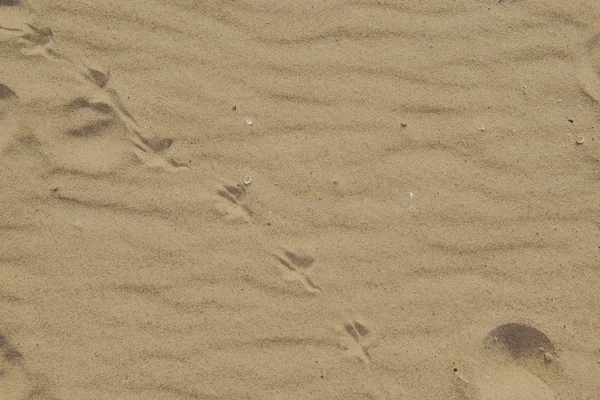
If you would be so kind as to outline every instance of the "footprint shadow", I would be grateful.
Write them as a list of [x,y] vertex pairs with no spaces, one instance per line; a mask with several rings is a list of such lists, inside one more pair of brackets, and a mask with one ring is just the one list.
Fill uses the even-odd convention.
[[223,216],[229,221],[234,222],[252,224],[254,213],[246,203],[247,201],[247,191],[243,184],[232,185],[224,184],[217,187],[216,192],[218,199],[215,205],[217,212]]
[[308,292],[317,294],[321,294],[322,290],[319,286],[315,284],[311,277],[314,265],[315,259],[313,256],[305,255],[286,249],[281,250],[281,255],[275,253],[271,254],[279,261],[279,267],[282,272],[284,280],[289,281],[299,281]]
[[508,323],[499,326],[490,331],[486,336],[483,341],[485,349],[508,354],[514,361],[538,364],[543,361],[548,364],[556,357],[553,343],[544,333],[533,327],[519,323]]
[[455,367],[454,371],[457,376],[459,391],[465,399],[472,400],[495,399],[533,399],[537,400],[558,399],[558,388],[565,378],[554,344],[548,336],[539,330],[526,324],[512,322],[497,326],[487,333],[480,344],[475,361],[468,376],[460,375]]
[[369,366],[371,360],[371,356],[368,351],[369,343],[368,338],[370,331],[365,325],[352,319],[344,324],[343,344],[345,349],[346,356],[360,360],[365,366],[370,373],[372,373]]

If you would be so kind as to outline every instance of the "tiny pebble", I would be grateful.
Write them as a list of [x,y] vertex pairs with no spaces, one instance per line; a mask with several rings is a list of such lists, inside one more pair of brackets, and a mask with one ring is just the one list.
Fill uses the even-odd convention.
[[247,120],[246,118],[246,123],[251,126],[253,123],[252,118],[248,118]]
[[401,125],[401,127],[407,127],[407,124],[404,122],[402,122]]
[[414,196],[414,195],[411,191],[409,194],[410,199],[412,200]]
[[545,353],[544,354],[544,360],[547,362],[552,362],[554,360],[554,356],[551,353],[547,352]]
[[244,178],[244,184],[248,185],[252,182],[252,178],[251,176],[247,176],[245,177]]
[[583,144],[584,142],[584,138],[580,136],[580,137],[577,138],[576,143],[579,144]]

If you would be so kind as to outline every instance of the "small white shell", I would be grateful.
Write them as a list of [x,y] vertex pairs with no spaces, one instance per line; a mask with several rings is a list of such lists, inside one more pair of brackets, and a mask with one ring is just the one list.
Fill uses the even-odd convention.
[[244,178],[244,184],[248,185],[252,182],[252,178],[251,176],[247,176],[245,177]]
[[252,117],[251,119],[250,117],[246,119],[246,123],[251,126],[253,124]]

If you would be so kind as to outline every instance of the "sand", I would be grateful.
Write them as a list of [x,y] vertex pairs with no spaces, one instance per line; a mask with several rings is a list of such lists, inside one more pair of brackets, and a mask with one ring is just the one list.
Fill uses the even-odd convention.
[[600,184],[600,3],[592,0],[572,2],[554,0],[308,1],[224,0],[20,2],[0,0],[0,348],[0,399],[600,399]]

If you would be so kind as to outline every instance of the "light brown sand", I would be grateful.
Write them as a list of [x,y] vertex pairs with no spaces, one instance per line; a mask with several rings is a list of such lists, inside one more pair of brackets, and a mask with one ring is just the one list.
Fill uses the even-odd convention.
[[22,6],[0,6],[0,351],[0,399],[583,399],[600,397],[600,135],[600,3],[596,1],[521,0],[363,1],[158,0],[37,2]]

